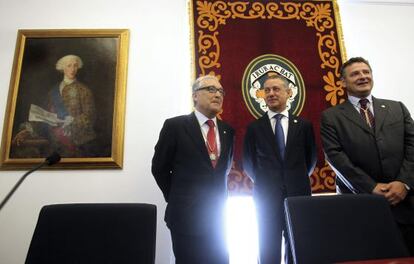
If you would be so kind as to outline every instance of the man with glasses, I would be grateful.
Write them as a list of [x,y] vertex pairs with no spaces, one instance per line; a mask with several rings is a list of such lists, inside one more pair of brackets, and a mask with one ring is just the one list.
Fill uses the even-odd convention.
[[307,121],[288,112],[287,101],[292,94],[288,80],[282,76],[275,74],[267,77],[264,83],[264,89],[265,101],[269,109],[263,116],[249,125],[247,129],[244,141],[243,158],[243,168],[254,183],[254,196],[257,212],[259,236],[259,250],[260,264],[270,264],[281,263],[281,251],[282,233],[285,240],[285,263],[293,263],[286,231],[283,204],[284,199],[289,196],[310,195],[311,191],[309,177],[312,173],[316,164],[316,149],[312,124]]
[[195,110],[192,114],[171,118],[166,120],[160,133],[152,161],[152,173],[168,204],[165,214],[165,220],[171,233],[174,254],[176,259],[176,263],[191,264],[195,263],[216,264],[228,263],[228,253],[226,248],[224,224],[225,203],[227,198],[227,176],[231,168],[233,153],[234,129],[215,117],[222,108],[224,96],[224,90],[216,77],[208,75],[198,78],[193,85],[193,99]]

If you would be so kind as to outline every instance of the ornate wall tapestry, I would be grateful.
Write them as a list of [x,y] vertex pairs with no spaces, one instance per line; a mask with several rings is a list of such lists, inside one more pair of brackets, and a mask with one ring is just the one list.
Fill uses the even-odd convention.
[[311,178],[312,192],[327,192],[335,190],[335,175],[324,159],[319,132],[320,112],[343,101],[346,96],[339,79],[339,69],[345,56],[338,7],[335,0],[295,1],[237,1],[191,0],[194,72],[195,76],[210,74],[218,76],[227,93],[220,118],[231,124],[237,130],[235,160],[229,179],[229,189],[232,194],[245,194],[250,192],[252,184],[242,171],[241,159],[243,140],[247,124],[264,114],[267,110],[262,89],[263,77],[271,72],[283,75],[290,80],[293,91],[293,97],[288,103],[291,112],[312,121],[318,146],[318,164]]

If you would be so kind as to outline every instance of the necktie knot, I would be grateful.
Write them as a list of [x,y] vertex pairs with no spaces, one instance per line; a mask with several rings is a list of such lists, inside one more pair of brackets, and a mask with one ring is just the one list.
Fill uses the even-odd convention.
[[277,114],[273,117],[277,120],[275,121],[280,121],[282,119],[283,115],[281,114]]
[[366,110],[367,109],[367,105],[369,101],[367,98],[363,98],[359,100],[360,105],[362,109]]
[[206,122],[209,127],[210,128],[214,128],[215,126],[215,124],[213,120],[210,119],[206,121]]

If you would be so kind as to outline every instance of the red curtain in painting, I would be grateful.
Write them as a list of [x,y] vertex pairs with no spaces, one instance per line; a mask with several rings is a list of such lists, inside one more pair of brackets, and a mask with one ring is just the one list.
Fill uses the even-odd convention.
[[250,96],[246,89],[246,73],[254,61],[267,56],[284,59],[301,75],[303,90],[300,95],[302,102],[300,109],[295,113],[313,122],[319,152],[317,166],[311,178],[312,192],[326,192],[334,190],[335,182],[335,175],[324,159],[319,132],[319,126],[320,115],[323,110],[344,100],[346,95],[339,81],[339,69],[345,54],[342,43],[338,9],[336,2],[331,0],[316,1],[214,1],[191,0],[192,18],[195,76],[210,74],[218,76],[226,92],[221,118],[233,126],[236,130],[236,144],[235,161],[229,179],[229,189],[232,194],[242,194],[249,193],[252,185],[248,178],[242,173],[241,158],[243,139],[247,124],[257,118],[249,108],[246,97]]

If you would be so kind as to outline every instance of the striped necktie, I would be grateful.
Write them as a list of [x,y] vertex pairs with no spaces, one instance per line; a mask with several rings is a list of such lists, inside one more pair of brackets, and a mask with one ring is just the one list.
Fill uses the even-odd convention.
[[374,128],[375,126],[375,122],[374,117],[367,104],[368,104],[369,100],[367,98],[363,98],[359,100],[360,106],[360,113],[363,119],[367,123],[369,127]]

